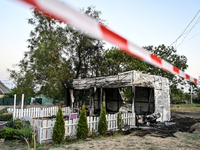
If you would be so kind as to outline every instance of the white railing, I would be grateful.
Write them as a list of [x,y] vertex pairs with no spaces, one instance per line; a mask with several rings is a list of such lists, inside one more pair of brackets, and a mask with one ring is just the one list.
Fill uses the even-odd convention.
[[[55,107],[41,108],[35,108],[37,107],[23,109],[23,113],[21,110],[22,109],[16,109],[15,112],[15,118],[21,118],[25,116],[27,116],[31,118],[47,117],[50,117],[54,115],[57,115],[58,110],[58,106],[53,106]],[[70,107],[64,107],[62,108],[63,114],[64,115],[68,115],[72,112],[71,111]],[[7,108],[8,112],[13,114],[14,113],[14,109],[12,108],[8,108],[8,110]]]
[[[36,120],[38,121],[34,123],[37,127],[37,140],[40,144],[43,143],[47,142],[48,140],[52,140],[53,129],[55,122],[55,120]],[[69,120],[65,121],[65,136],[72,136],[76,135],[77,127],[78,123],[78,119],[72,119],[74,120]],[[117,115],[115,114],[108,114],[106,115],[107,121],[108,131],[114,131],[118,130],[117,121]],[[134,125],[135,127],[135,115],[132,113],[126,113],[122,114],[122,121],[124,125],[128,125],[131,129]],[[99,117],[87,117],[88,125],[90,133],[99,131],[98,130],[98,127]]]

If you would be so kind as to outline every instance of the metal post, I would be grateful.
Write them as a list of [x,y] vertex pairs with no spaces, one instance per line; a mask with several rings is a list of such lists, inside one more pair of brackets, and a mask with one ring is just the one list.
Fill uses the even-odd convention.
[[22,94],[22,99],[21,103],[22,101],[21,106],[21,117],[23,117],[23,111],[24,99],[24,94]]
[[14,104],[13,117],[13,121],[15,119],[15,115],[16,103],[16,94],[14,94]]

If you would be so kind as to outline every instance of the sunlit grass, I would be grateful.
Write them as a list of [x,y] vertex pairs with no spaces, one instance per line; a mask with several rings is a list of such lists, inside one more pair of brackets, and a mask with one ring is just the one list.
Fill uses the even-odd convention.
[[200,112],[200,104],[177,104],[175,105],[171,105],[171,111],[175,111],[186,112]]

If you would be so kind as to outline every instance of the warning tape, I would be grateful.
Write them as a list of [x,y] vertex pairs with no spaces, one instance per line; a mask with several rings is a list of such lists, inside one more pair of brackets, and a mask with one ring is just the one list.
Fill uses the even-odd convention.
[[194,83],[200,85],[200,81],[196,79],[185,73],[176,67],[172,65],[166,61],[157,56],[142,48],[127,40],[121,36],[109,29],[103,25],[97,22],[91,18],[83,14],[82,14],[64,3],[57,0],[17,0],[23,2],[35,7],[39,10],[51,14],[51,17],[55,18],[59,18],[59,20],[76,27],[80,30],[85,32],[89,35],[95,38],[99,39],[103,39],[108,41],[118,46],[122,51],[131,55],[141,60],[158,67],[173,74],[177,75]]

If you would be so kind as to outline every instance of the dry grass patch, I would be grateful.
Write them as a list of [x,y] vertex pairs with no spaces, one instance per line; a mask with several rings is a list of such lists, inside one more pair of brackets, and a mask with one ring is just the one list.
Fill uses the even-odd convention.
[[171,111],[186,112],[199,112],[200,114],[200,104],[180,104],[178,105],[171,105]]

